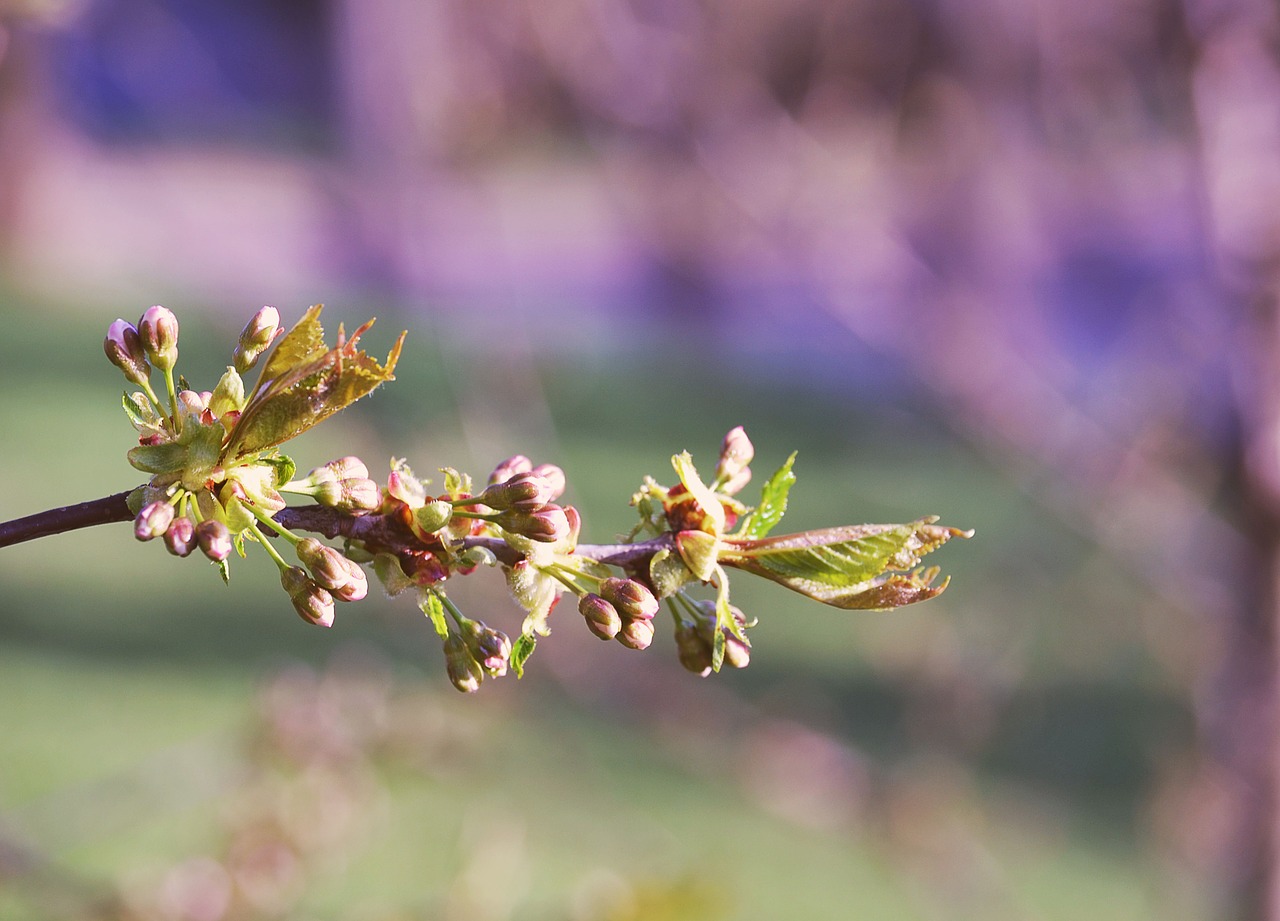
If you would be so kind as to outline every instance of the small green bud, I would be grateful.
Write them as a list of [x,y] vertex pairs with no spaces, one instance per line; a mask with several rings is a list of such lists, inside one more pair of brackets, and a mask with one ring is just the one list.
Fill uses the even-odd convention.
[[238,412],[244,409],[245,401],[245,390],[243,381],[234,367],[227,367],[226,371],[210,395],[208,402],[208,408],[215,419],[221,419],[227,412]]
[[437,499],[427,503],[414,511],[415,522],[422,531],[428,534],[438,531],[446,526],[452,518],[453,512],[453,506],[446,500]]
[[712,673],[713,651],[710,643],[699,630],[696,624],[682,620],[677,623],[675,634],[678,656],[681,665],[687,670],[704,677]]
[[651,620],[659,611],[659,603],[648,588],[636,580],[614,577],[602,581],[599,591],[603,597],[613,604],[624,621],[637,620]]
[[588,593],[579,600],[578,609],[585,619],[589,630],[596,636],[603,640],[610,640],[617,636],[623,625],[621,617],[613,605],[598,594]]
[[488,486],[504,482],[517,474],[530,471],[533,465],[529,458],[522,455],[514,455],[498,464],[488,478]]
[[231,534],[226,525],[215,519],[208,519],[197,524],[195,530],[197,540],[201,550],[207,558],[215,562],[225,561],[232,553],[233,545]]
[[625,620],[616,638],[623,645],[634,650],[643,650],[648,648],[654,639],[655,629],[652,619],[637,619]]
[[184,516],[175,518],[164,533],[164,542],[168,551],[172,554],[179,557],[185,557],[194,551],[198,544],[195,534],[195,526],[191,519]]
[[147,357],[154,366],[162,371],[169,371],[175,366],[178,355],[177,343],[179,331],[178,322],[173,312],[162,306],[156,305],[145,311],[138,325],[138,332]]
[[330,593],[315,583],[301,567],[293,566],[281,571],[281,582],[299,616],[309,623],[326,627],[332,626],[334,619],[334,600]]
[[255,365],[258,359],[280,332],[280,318],[277,309],[271,306],[264,306],[257,311],[242,330],[233,353],[233,363],[238,372],[245,373]]
[[163,535],[173,521],[175,513],[172,505],[167,500],[157,500],[144,505],[135,518],[135,537],[140,541],[149,541]]
[[452,684],[461,692],[472,693],[478,690],[484,673],[480,663],[475,660],[462,637],[456,633],[450,633],[443,644],[448,676]]
[[381,501],[380,489],[375,481],[367,478],[350,478],[339,480],[331,479],[318,482],[311,495],[319,504],[347,512],[376,510]]
[[127,380],[138,385],[145,385],[149,378],[150,368],[143,346],[136,327],[121,318],[110,324],[104,343],[104,350],[109,360],[123,372]]

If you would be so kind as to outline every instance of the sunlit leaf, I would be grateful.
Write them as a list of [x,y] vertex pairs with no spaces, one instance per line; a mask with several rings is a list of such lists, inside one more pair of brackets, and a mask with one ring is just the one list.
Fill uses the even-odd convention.
[[717,535],[723,531],[725,524],[725,511],[719,498],[701,479],[693,463],[691,455],[687,451],[672,457],[672,464],[682,484],[695,501],[706,517],[706,522],[702,527]]
[[382,383],[390,380],[404,340],[402,332],[383,365],[355,346],[372,322],[367,323],[346,339],[340,326],[337,345],[331,349],[325,348],[322,328],[318,319],[322,307],[317,305],[279,342],[264,365],[261,376],[227,442],[222,456],[232,459],[264,449],[294,437],[371,392]]
[[786,461],[763,486],[761,500],[758,507],[745,519],[737,534],[742,539],[756,539],[765,537],[780,521],[786,510],[789,491],[796,481],[796,477],[792,470],[797,453],[793,451]]
[[973,533],[934,524],[933,518],[902,525],[867,525],[833,528],[757,540],[725,539],[719,562],[762,576],[819,601],[845,609],[883,610],[923,600],[939,594],[947,585],[931,586],[937,569],[922,574],[910,572],[918,565],[920,558],[953,537],[968,537]]

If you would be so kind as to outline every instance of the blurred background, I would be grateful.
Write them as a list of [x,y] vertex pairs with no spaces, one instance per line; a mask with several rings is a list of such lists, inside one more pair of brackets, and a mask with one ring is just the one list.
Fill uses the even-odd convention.
[[[597,640],[563,616],[519,683],[509,677],[465,698],[448,686],[434,633],[409,601],[369,600],[319,632],[293,616],[265,558],[235,564],[229,587],[197,561],[173,559],[113,526],[45,539],[0,553],[0,916],[9,919],[571,919],[1277,919],[1277,549],[1280,545],[1280,341],[1274,299],[1280,256],[1280,64],[1275,6],[1247,0],[734,0],[0,0],[0,519],[135,486],[123,455],[133,440],[100,344],[108,322],[163,302],[182,320],[181,370],[200,389],[217,381],[237,332],[257,306],[276,304],[289,324],[320,301],[329,327],[381,318],[365,342],[379,357],[408,328],[398,380],[289,448],[302,470],[353,450],[375,467],[402,455],[421,473],[449,464],[481,477],[516,451],[564,467],[589,540],[608,542],[633,523],[626,501],[646,473],[670,483],[669,456],[686,448],[708,469],[725,430],[742,423],[756,443],[758,482],[799,449],[789,529],[935,515],[978,534],[935,555],[954,583],[942,598],[891,614],[842,613],[739,577],[734,599],[759,622],[750,669],[701,679],[680,670],[669,635],[643,655]],[[463,610],[512,632],[520,620],[495,577],[457,588]]]

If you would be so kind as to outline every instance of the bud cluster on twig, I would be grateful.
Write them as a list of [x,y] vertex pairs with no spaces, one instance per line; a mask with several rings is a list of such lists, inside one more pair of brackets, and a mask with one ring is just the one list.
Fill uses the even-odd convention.
[[[786,508],[794,455],[762,486],[759,504],[750,507],[737,497],[751,480],[755,449],[741,426],[723,438],[712,480],[703,482],[687,452],[671,459],[678,482],[666,487],[648,476],[631,499],[640,520],[621,545],[580,544],[582,518],[573,506],[559,504],[567,485],[563,469],[516,454],[496,465],[479,491],[466,474],[444,467],[439,487],[415,475],[403,460],[394,460],[383,485],[355,455],[338,458],[294,479],[295,465],[277,446],[391,380],[404,334],[382,365],[355,346],[372,321],[347,337],[340,326],[335,348],[325,346],[317,305],[287,334],[274,307],[262,307],[243,328],[225,372],[212,392],[175,388],[179,325],[171,310],[149,307],[136,325],[120,319],[110,325],[104,344],[106,355],[139,390],[124,397],[124,409],[139,435],[128,461],[151,478],[130,496],[137,540],[160,540],[178,558],[199,551],[227,577],[229,557],[256,542],[278,566],[282,588],[306,623],[332,626],[337,603],[357,602],[368,595],[367,565],[390,596],[412,591],[441,638],[448,677],[460,691],[475,691],[484,679],[522,671],[539,638],[550,633],[550,614],[564,592],[572,594],[588,631],[637,651],[651,647],[662,601],[673,616],[675,648],[681,665],[698,675],[749,664],[749,620],[730,600],[729,571],[748,571],[830,605],[848,609],[882,609],[920,601],[940,593],[947,584],[932,585],[938,570],[916,568],[920,558],[961,532],[924,519],[903,525],[860,525],[769,537]],[[483,567],[499,568],[524,618],[515,639],[459,611],[444,589],[448,580]],[[341,549],[293,532],[297,528],[345,539]],[[313,501],[311,507],[286,506],[285,493]],[[259,381],[250,389],[241,376],[260,364]],[[292,545],[295,564],[275,548],[277,539]],[[162,395],[150,386],[153,369],[164,377]]]

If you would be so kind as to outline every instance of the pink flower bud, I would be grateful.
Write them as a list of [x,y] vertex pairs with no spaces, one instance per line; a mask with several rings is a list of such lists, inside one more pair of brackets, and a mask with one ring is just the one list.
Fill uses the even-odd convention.
[[198,545],[195,533],[195,526],[191,519],[186,517],[180,517],[174,519],[164,533],[164,542],[168,551],[172,554],[179,557],[185,557],[191,554]]
[[559,466],[547,463],[535,466],[530,472],[547,482],[550,490],[550,498],[546,501],[554,501],[563,495],[567,484],[564,472]]
[[334,619],[334,600],[332,596],[308,577],[305,571],[299,567],[293,566],[281,571],[281,582],[299,616],[309,623],[326,627],[332,626]]
[[197,541],[204,555],[214,562],[220,562],[225,560],[231,555],[233,548],[231,533],[225,524],[214,519],[208,519],[199,523],[195,529]]
[[682,620],[677,626],[675,636],[679,661],[686,670],[705,677],[712,672],[713,652],[710,644],[693,623]]
[[614,605],[624,620],[651,620],[659,611],[659,603],[648,588],[636,580],[613,577],[603,580],[600,587],[600,594]]
[[171,310],[157,304],[145,311],[138,325],[138,332],[147,356],[153,365],[162,371],[171,370],[176,362],[178,354],[177,344],[179,329],[176,317]]
[[744,485],[750,477],[749,472],[744,480],[739,476],[748,467],[754,456],[754,448],[743,427],[737,426],[729,431],[723,439],[719,460],[716,470],[716,479],[726,484],[732,482],[736,487],[731,494]]
[[622,627],[622,620],[613,605],[598,594],[589,593],[581,597],[578,605],[579,611],[585,618],[588,629],[596,636],[603,640],[610,640],[617,636]]
[[279,314],[276,308],[271,306],[264,306],[257,311],[242,330],[233,353],[233,362],[238,372],[245,373],[253,367],[261,355],[281,331]]
[[522,455],[514,455],[498,464],[489,477],[487,483],[491,485],[503,482],[516,474],[530,471],[533,463],[526,457]]
[[648,648],[654,639],[655,629],[651,619],[633,619],[625,621],[616,638],[623,645],[634,650],[643,650]]
[[525,512],[515,509],[501,513],[498,519],[498,525],[515,534],[519,534],[539,542],[552,543],[562,540],[570,535],[570,524],[563,508],[555,505],[547,505],[533,512]]
[[109,360],[123,372],[127,380],[140,386],[144,385],[149,379],[150,369],[137,329],[131,324],[122,319],[117,319],[109,327],[104,343],[104,350]]
[[473,659],[475,659],[489,677],[498,677],[506,674],[512,647],[510,639],[502,632],[491,628],[482,622],[466,620],[462,626],[462,636]]
[[479,662],[477,662],[461,636],[451,632],[444,642],[444,650],[448,675],[452,684],[460,691],[473,694],[478,689],[483,678],[483,670]]
[[164,500],[157,500],[144,505],[135,519],[135,537],[140,541],[149,541],[164,534],[174,519],[175,512],[173,506]]
[[336,479],[341,480],[358,478],[363,479],[369,479],[369,472],[367,466],[356,456],[346,456],[334,460],[324,465],[325,469],[332,471]]

